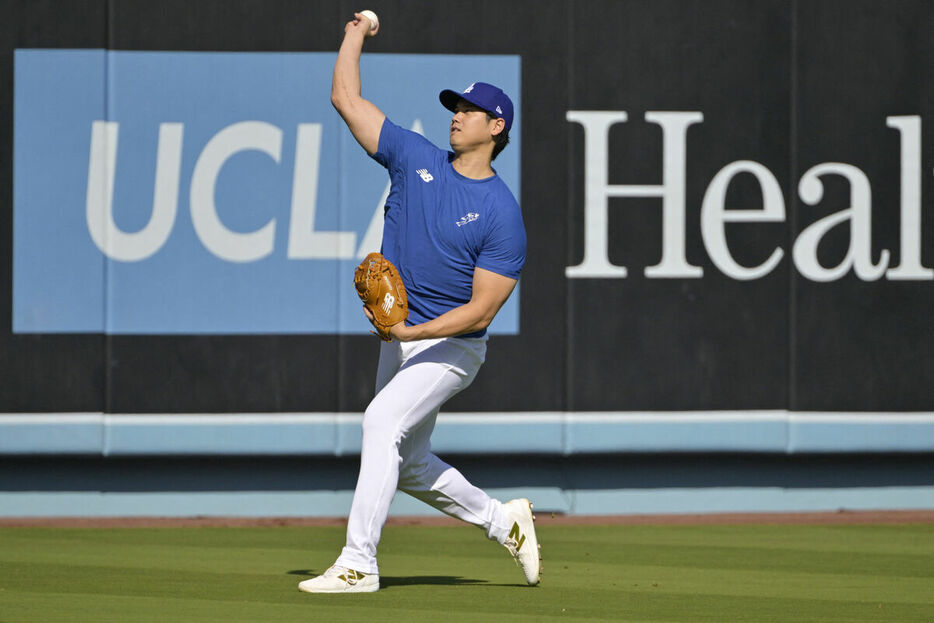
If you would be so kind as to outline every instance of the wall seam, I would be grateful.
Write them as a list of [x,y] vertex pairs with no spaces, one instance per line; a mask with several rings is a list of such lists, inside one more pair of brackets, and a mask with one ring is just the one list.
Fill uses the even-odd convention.
[[[111,287],[111,258],[105,253],[103,259],[103,323],[104,369],[103,388],[104,394],[102,404],[103,417],[102,434],[102,445],[106,456],[109,445],[109,431],[106,425],[107,414],[113,410],[113,380],[112,376],[113,364],[113,338],[110,331]],[[106,0],[105,21],[105,34],[106,38],[104,54],[104,117],[108,122],[112,120],[111,91],[112,68],[111,63],[111,51],[114,47],[113,22],[114,0]],[[109,182],[105,179],[105,184]]]
[[[573,394],[573,342],[572,335],[574,330],[573,315],[575,282],[571,279],[565,279],[566,289],[564,373],[565,381],[563,407],[563,412],[572,412],[574,407]],[[573,153],[574,149],[574,133],[570,131],[567,135],[567,177],[568,181],[566,211],[566,266],[573,265],[574,233],[573,221],[574,189]],[[572,0],[566,4],[567,12],[565,21],[567,36],[567,81],[565,113],[572,108],[574,80],[574,28],[575,2]],[[567,418],[563,417],[561,429],[562,450],[566,455],[570,450],[570,432]]]
[[[789,147],[788,246],[790,252],[798,227],[797,219],[798,213],[798,206],[795,180],[798,180],[798,78],[798,0],[792,0],[790,7],[790,66],[789,70],[790,86],[790,143]],[[792,413],[797,407],[797,368],[796,364],[797,352],[797,282],[794,267],[793,259],[789,253],[788,262],[788,330],[789,334],[788,353],[787,409]],[[791,451],[791,432],[789,423],[788,447],[787,451]]]

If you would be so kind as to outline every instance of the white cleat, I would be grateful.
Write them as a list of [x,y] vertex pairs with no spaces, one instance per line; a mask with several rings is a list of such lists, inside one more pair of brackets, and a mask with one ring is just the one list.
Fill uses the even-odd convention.
[[379,590],[379,576],[375,574],[368,574],[335,565],[331,567],[321,575],[299,583],[298,587],[300,591],[311,593],[364,593],[375,592]]
[[518,565],[524,573],[527,583],[534,586],[540,583],[542,571],[541,556],[534,525],[534,517],[531,510],[532,506],[528,499],[522,498],[508,501],[503,505],[511,524],[511,528],[504,545],[510,552]]

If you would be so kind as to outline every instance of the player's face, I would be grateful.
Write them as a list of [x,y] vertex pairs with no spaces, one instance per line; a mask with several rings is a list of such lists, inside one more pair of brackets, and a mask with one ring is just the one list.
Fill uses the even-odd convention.
[[492,142],[492,133],[497,124],[495,119],[489,119],[486,111],[462,99],[455,107],[455,112],[450,123],[450,142],[452,149],[456,152],[468,151],[473,148]]

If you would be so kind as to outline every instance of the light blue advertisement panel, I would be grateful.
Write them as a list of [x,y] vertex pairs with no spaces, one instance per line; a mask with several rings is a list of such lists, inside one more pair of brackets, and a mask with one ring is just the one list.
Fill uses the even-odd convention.
[[[380,248],[383,203],[388,192],[387,172],[358,146],[328,100],[334,53],[229,53],[80,50],[17,50],[15,56],[14,131],[14,244],[13,331],[20,333],[200,334],[361,334],[369,331],[352,286],[353,269],[364,255]],[[514,56],[364,54],[361,64],[363,93],[398,124],[424,134],[438,146],[446,147],[450,114],[437,100],[441,89],[461,90],[479,79],[503,87],[521,111],[520,57]],[[509,146],[493,164],[519,198],[521,116],[516,118]],[[491,327],[494,333],[518,333],[518,293],[514,293]]]

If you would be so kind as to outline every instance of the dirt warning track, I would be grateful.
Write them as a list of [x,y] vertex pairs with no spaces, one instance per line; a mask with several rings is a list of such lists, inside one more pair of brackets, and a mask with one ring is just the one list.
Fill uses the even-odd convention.
[[[779,524],[877,524],[934,523],[934,510],[843,511],[833,512],[782,513],[675,514],[651,515],[571,516],[548,513],[537,513],[537,525],[696,525]],[[163,527],[167,528],[212,527],[345,526],[347,518],[305,518],[283,517],[253,518],[233,517],[28,517],[24,518],[0,518],[0,527],[122,528],[133,527]],[[462,526],[463,522],[447,517],[420,517],[391,517],[386,525]]]

